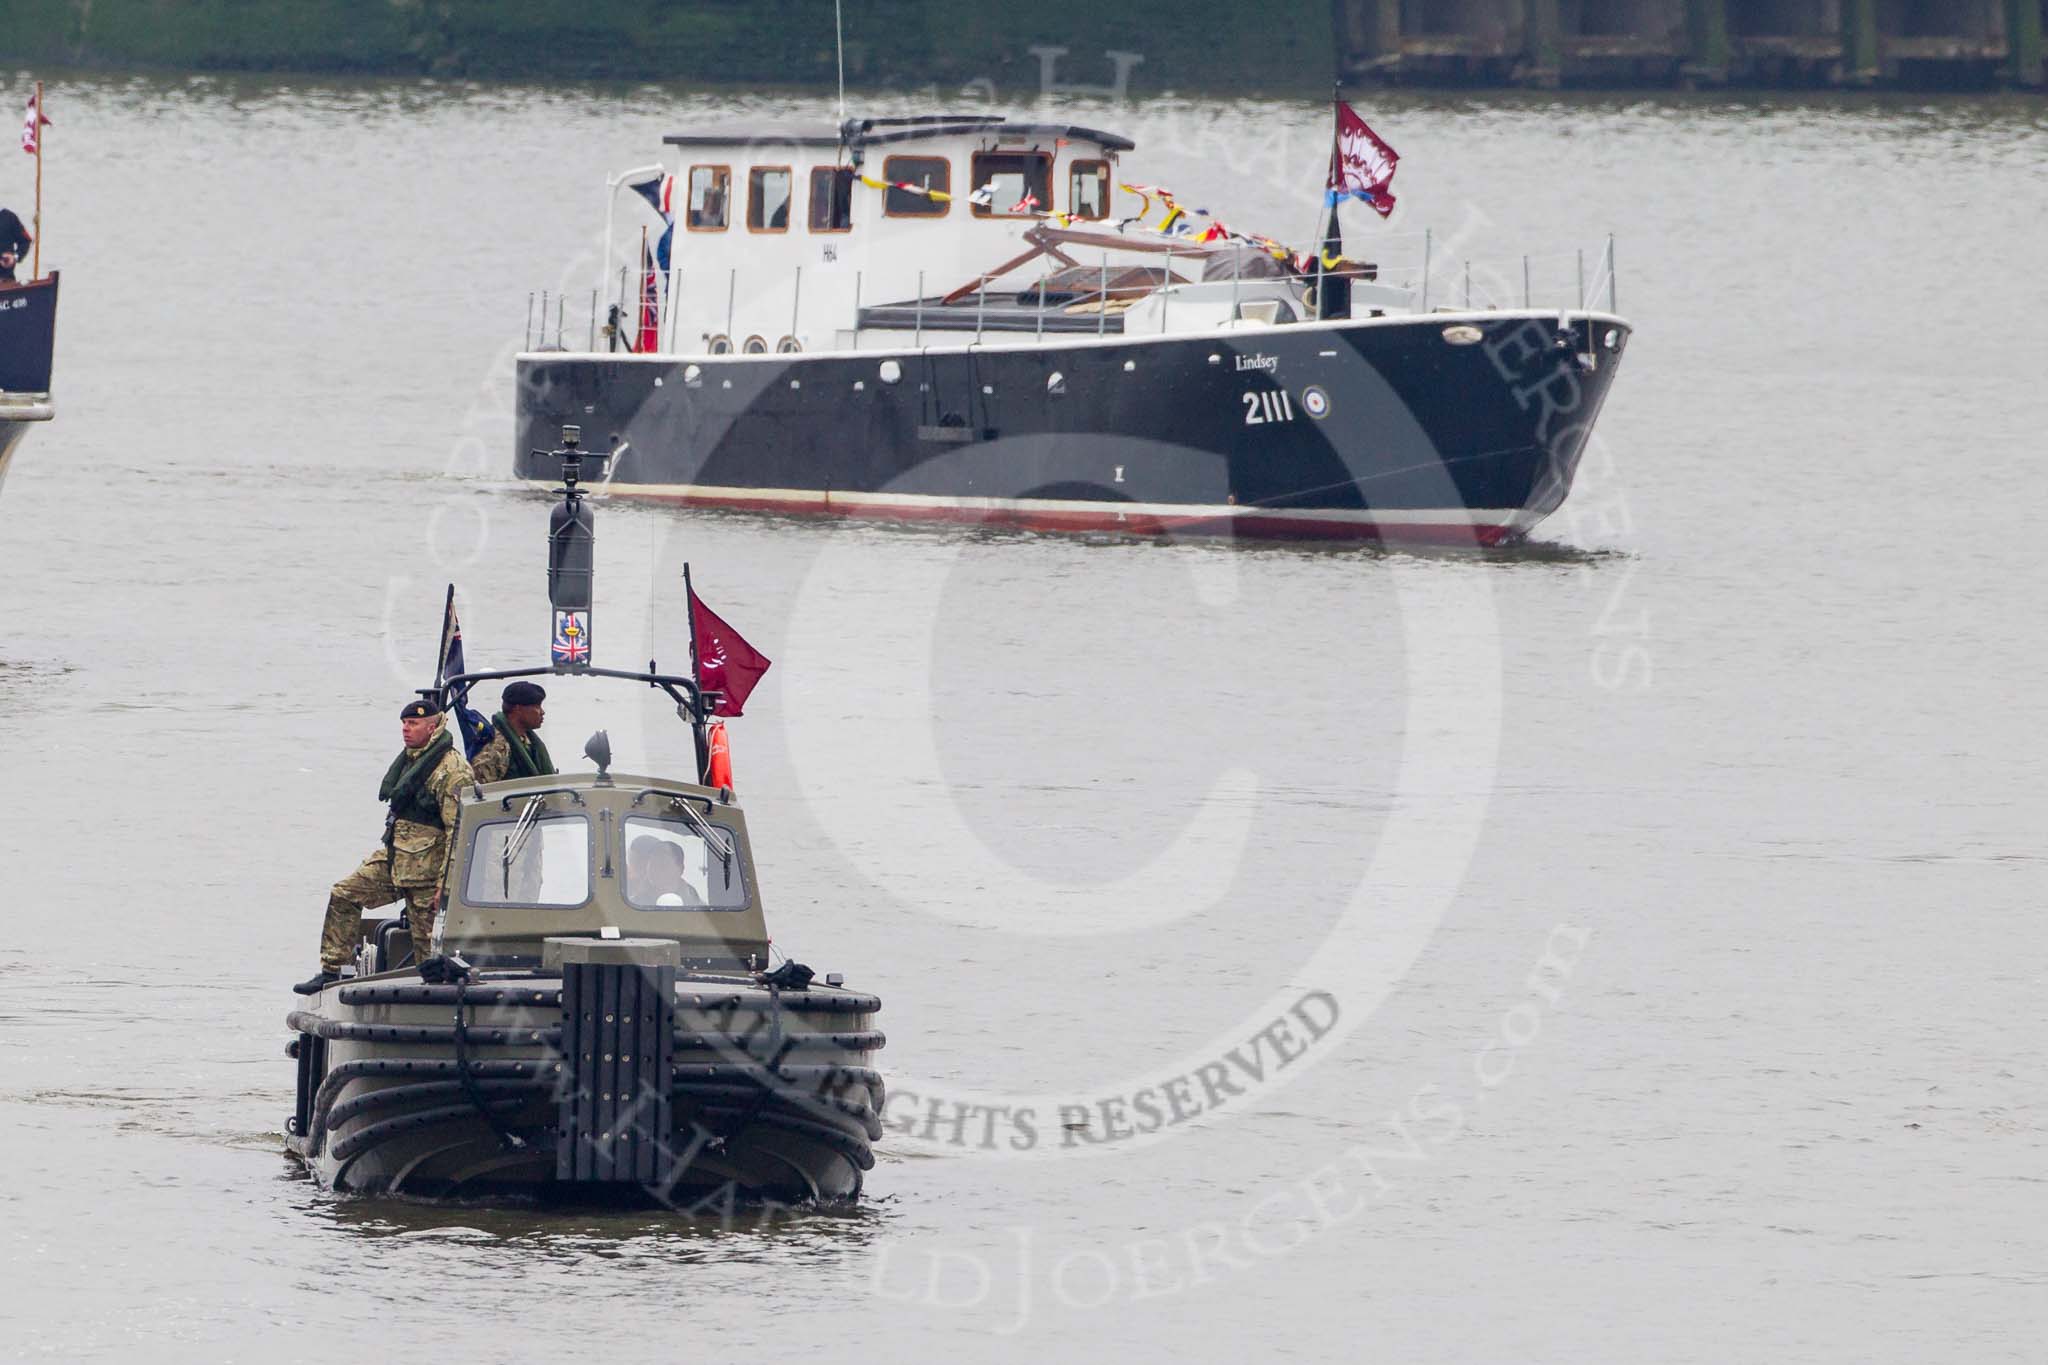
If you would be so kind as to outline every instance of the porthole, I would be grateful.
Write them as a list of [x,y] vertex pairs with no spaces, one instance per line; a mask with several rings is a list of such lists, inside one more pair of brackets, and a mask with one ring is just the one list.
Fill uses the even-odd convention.
[[742,346],[742,353],[748,355],[762,355],[768,353],[768,343],[761,337],[757,335],[748,337]]
[[727,336],[720,334],[710,338],[707,347],[708,354],[725,355],[733,352],[733,344]]
[[803,348],[801,342],[793,336],[784,336],[778,342],[775,349],[778,353],[787,354],[800,353]]

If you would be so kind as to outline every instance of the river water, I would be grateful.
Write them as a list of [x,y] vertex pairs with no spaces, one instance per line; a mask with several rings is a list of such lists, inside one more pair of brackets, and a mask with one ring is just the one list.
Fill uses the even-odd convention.
[[[311,970],[325,888],[372,845],[397,704],[426,678],[444,583],[460,583],[472,663],[528,661],[543,647],[542,500],[510,488],[509,364],[531,290],[588,289],[606,172],[650,161],[662,135],[711,112],[830,113],[817,98],[704,98],[671,91],[88,77],[51,81],[45,258],[65,271],[56,423],[30,435],[0,500],[11,626],[1,638],[0,1313],[9,1357],[338,1361],[393,1342],[424,1356],[673,1358],[821,1348],[852,1359],[2037,1360],[2048,1303],[2048,1111],[2042,1100],[2044,725],[2037,519],[2048,498],[2048,278],[2036,261],[2048,187],[2048,117],[2039,101],[1376,96],[1364,112],[1401,152],[1402,218],[1470,256],[1618,243],[1619,303],[1639,329],[1573,498],[1527,548],[1480,557],[934,533],[602,506],[598,651],[610,662],[684,658],[679,568],[776,662],[733,740],[778,945],[883,996],[893,1123],[857,1214],[535,1212],[333,1200],[285,1159],[287,983]],[[1172,99],[1071,111],[1139,141],[1126,169],[1247,227],[1300,239],[1314,216],[1326,110],[1304,104]],[[685,735],[638,697],[561,685],[548,706],[558,756],[606,725],[627,767],[680,767]],[[1203,1113],[1124,1137],[1164,1095]],[[0,168],[0,199],[26,206],[22,162]]]

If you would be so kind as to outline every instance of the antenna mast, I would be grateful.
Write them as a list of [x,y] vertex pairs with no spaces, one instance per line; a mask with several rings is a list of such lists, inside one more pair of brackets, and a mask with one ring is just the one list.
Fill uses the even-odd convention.
[[843,124],[846,118],[842,0],[835,0],[835,23],[838,69],[838,110],[840,122]]

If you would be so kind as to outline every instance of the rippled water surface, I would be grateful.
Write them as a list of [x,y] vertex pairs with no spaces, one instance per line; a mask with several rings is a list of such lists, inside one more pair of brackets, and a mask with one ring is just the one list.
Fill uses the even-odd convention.
[[[65,271],[57,422],[29,437],[0,499],[11,626],[0,639],[0,1276],[8,1355],[60,1359],[358,1359],[379,1340],[425,1356],[685,1358],[755,1349],[852,1358],[1778,1360],[2037,1359],[2048,1286],[2043,995],[2044,664],[2036,524],[2048,499],[2048,278],[2036,266],[2048,184],[2048,121],[2038,100],[1772,102],[1381,98],[1366,112],[1402,153],[1403,223],[1483,259],[1618,240],[1619,302],[1639,329],[1573,499],[1526,549],[1477,558],[929,533],[604,507],[598,647],[613,662],[683,658],[679,566],[777,662],[733,739],[778,945],[883,996],[894,1119],[859,1212],[666,1216],[335,1201],[284,1159],[286,984],[311,970],[325,888],[373,843],[396,705],[426,674],[443,584],[461,583],[472,662],[528,660],[543,646],[542,502],[510,488],[509,360],[531,289],[589,288],[605,173],[651,160],[661,135],[725,106],[782,113],[789,101],[604,91],[101,78],[53,82],[45,257]],[[1137,138],[1127,169],[1247,227],[1300,239],[1314,218],[1325,111],[1304,105],[1170,100],[1074,114]],[[558,756],[600,724],[652,767],[680,765],[685,736],[640,697],[561,686],[548,706]],[[1142,1141],[1088,1142],[1135,1120],[1138,1098],[1208,1109]],[[0,166],[0,199],[25,207],[25,161]],[[1095,1105],[1073,1130],[1051,1104]]]

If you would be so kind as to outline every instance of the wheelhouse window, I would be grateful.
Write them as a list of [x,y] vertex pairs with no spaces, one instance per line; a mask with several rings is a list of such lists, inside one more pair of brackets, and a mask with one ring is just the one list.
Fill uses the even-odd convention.
[[[885,195],[884,215],[892,217],[942,217],[950,208],[950,162],[947,158],[904,156],[885,158],[883,176],[890,186]],[[899,183],[917,187],[909,191],[895,188]],[[933,199],[933,194],[945,196]]]
[[749,188],[747,224],[750,231],[765,232],[782,232],[788,230],[792,183],[792,173],[789,167],[755,167],[749,170]]
[[629,817],[622,823],[625,858],[624,894],[629,904],[643,910],[689,909],[708,910],[738,910],[746,907],[747,896],[736,837],[730,829],[707,822]]
[[1109,167],[1107,161],[1077,161],[1071,164],[1069,174],[1068,212],[1078,219],[1103,219],[1108,217],[1110,201]]
[[726,166],[699,165],[690,169],[686,222],[687,229],[693,231],[722,231],[727,227],[730,186],[730,171]]
[[973,192],[970,197],[973,216],[984,218],[1031,217],[1051,212],[1051,155],[1034,152],[983,152],[972,157]]
[[479,825],[471,843],[464,899],[474,906],[569,907],[583,904],[590,896],[590,826],[582,815],[547,815],[531,802],[515,816]]
[[811,168],[808,208],[808,229],[815,233],[845,232],[851,230],[853,168],[822,166]]

